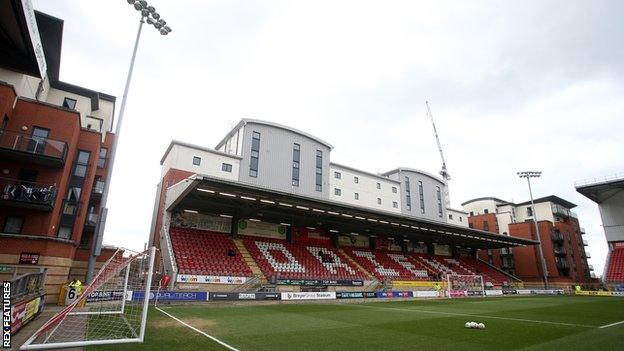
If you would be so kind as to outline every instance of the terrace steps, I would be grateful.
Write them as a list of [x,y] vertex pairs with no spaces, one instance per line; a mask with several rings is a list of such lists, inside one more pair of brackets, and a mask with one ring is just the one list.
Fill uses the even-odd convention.
[[249,267],[254,275],[260,277],[260,284],[269,284],[267,279],[258,266],[256,262],[245,246],[241,239],[233,239],[234,243],[238,249],[242,257],[245,262]]

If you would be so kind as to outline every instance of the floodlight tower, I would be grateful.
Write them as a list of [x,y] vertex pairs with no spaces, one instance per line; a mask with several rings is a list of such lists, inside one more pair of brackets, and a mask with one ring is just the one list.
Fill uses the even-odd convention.
[[538,245],[538,249],[540,257],[540,261],[542,269],[544,285],[547,290],[548,287],[548,272],[542,249],[541,238],[538,223],[537,217],[537,213],[535,207],[533,198],[531,185],[530,178],[540,178],[542,171],[522,171],[516,173],[521,178],[526,178],[528,186],[534,224],[537,236]]
[[90,283],[93,277],[96,260],[101,251],[101,247],[105,226],[106,218],[108,210],[106,206],[112,176],[115,157],[122,124],[131,80],[137,51],[143,24],[146,22],[154,27],[161,35],[165,36],[169,34],[172,30],[167,24],[154,7],[149,5],[147,1],[143,0],[127,0],[127,3],[133,6],[136,11],[140,12],[140,22],[138,28],[124,90],[117,123],[116,122],[115,134],[112,145],[112,152],[108,166],[100,207],[100,212],[96,226],[90,255],[87,268],[87,273],[85,279],[85,283]]

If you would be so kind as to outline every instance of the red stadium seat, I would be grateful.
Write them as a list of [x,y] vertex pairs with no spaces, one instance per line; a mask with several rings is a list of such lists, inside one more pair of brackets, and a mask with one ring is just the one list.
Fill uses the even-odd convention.
[[610,254],[606,269],[605,280],[608,283],[624,283],[624,247],[620,246],[616,246]]

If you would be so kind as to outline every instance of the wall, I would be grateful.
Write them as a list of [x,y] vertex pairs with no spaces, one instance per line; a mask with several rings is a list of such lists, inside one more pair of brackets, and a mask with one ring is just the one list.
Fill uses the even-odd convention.
[[446,209],[447,213],[447,223],[459,226],[467,227],[469,226],[468,215],[467,213],[449,208]]
[[463,210],[474,215],[486,214],[485,210],[487,210],[487,213],[496,213],[497,209],[497,205],[501,203],[492,199],[484,199],[475,201],[462,205]]
[[620,192],[598,204],[601,216],[606,238],[608,242],[624,241],[624,191],[620,191]]
[[[189,172],[233,180],[238,180],[240,161],[239,157],[225,155],[219,152],[211,152],[190,147],[184,145],[174,144],[163,162],[161,172],[161,178],[172,168]],[[222,170],[222,163],[232,164],[232,172],[226,172]],[[201,158],[201,163],[199,166],[193,165],[193,156],[197,156]]]
[[[361,171],[335,164],[330,164],[329,181],[330,186],[329,195],[330,199],[336,201],[377,210],[383,210],[396,213],[401,213],[400,186],[400,182],[381,176],[377,176]],[[335,189],[340,189],[342,195],[335,195]],[[340,172],[340,179],[336,178],[335,172]],[[359,193],[359,199],[355,199],[354,193]],[[355,183],[354,177],[358,177],[358,183]],[[377,189],[377,183],[381,185],[381,189]],[[377,198],[381,199],[381,206],[378,202]],[[397,192],[392,192],[394,187]],[[397,207],[393,206],[395,202]]]
[[[547,201],[548,202],[535,203],[535,211],[537,215],[537,220],[540,221],[544,220],[552,222],[556,222],[554,216],[552,212],[551,202]],[[530,207],[530,204],[525,204],[527,205],[516,206],[515,210],[516,216],[516,221],[523,222],[529,219],[533,220],[533,216],[529,217],[527,214],[527,208]]]
[[[448,217],[444,200],[444,185],[441,180],[423,172],[406,169],[399,169],[395,172],[389,173],[388,177],[401,182],[401,213],[408,216],[427,219],[442,222],[446,222]],[[405,176],[409,177],[410,184],[411,206],[411,210],[407,210],[405,180]],[[424,214],[422,213],[420,205],[419,188],[418,181],[422,181],[424,193]],[[442,206],[442,214],[439,216],[438,205],[438,200],[436,191],[436,187],[440,187],[441,200]]]
[[35,99],[36,94],[40,80],[42,79],[30,76],[0,68],[0,80],[13,85],[18,96],[29,97],[27,98]]
[[[318,198],[329,198],[329,176],[330,148],[322,143],[296,132],[273,126],[249,122],[243,128],[242,158],[239,178],[241,182],[248,183],[274,190],[282,191],[294,194]],[[249,176],[250,156],[253,130],[261,134],[259,155],[258,176],[254,177]],[[300,169],[299,186],[292,186],[293,146],[294,142],[300,144]],[[321,150],[323,155],[322,180],[322,191],[316,191],[316,150]]]

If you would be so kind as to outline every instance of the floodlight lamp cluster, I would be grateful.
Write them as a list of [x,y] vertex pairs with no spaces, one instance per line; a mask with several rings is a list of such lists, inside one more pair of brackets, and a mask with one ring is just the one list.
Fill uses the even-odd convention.
[[159,31],[161,35],[167,35],[173,30],[165,24],[168,22],[161,18],[160,14],[156,12],[156,9],[152,6],[148,5],[147,1],[143,0],[127,0],[128,4],[133,5],[135,9],[141,13],[142,18],[144,18],[148,24],[152,25]]
[[540,177],[542,172],[540,171],[524,171],[520,172],[517,172],[517,175],[521,178],[535,178]]

